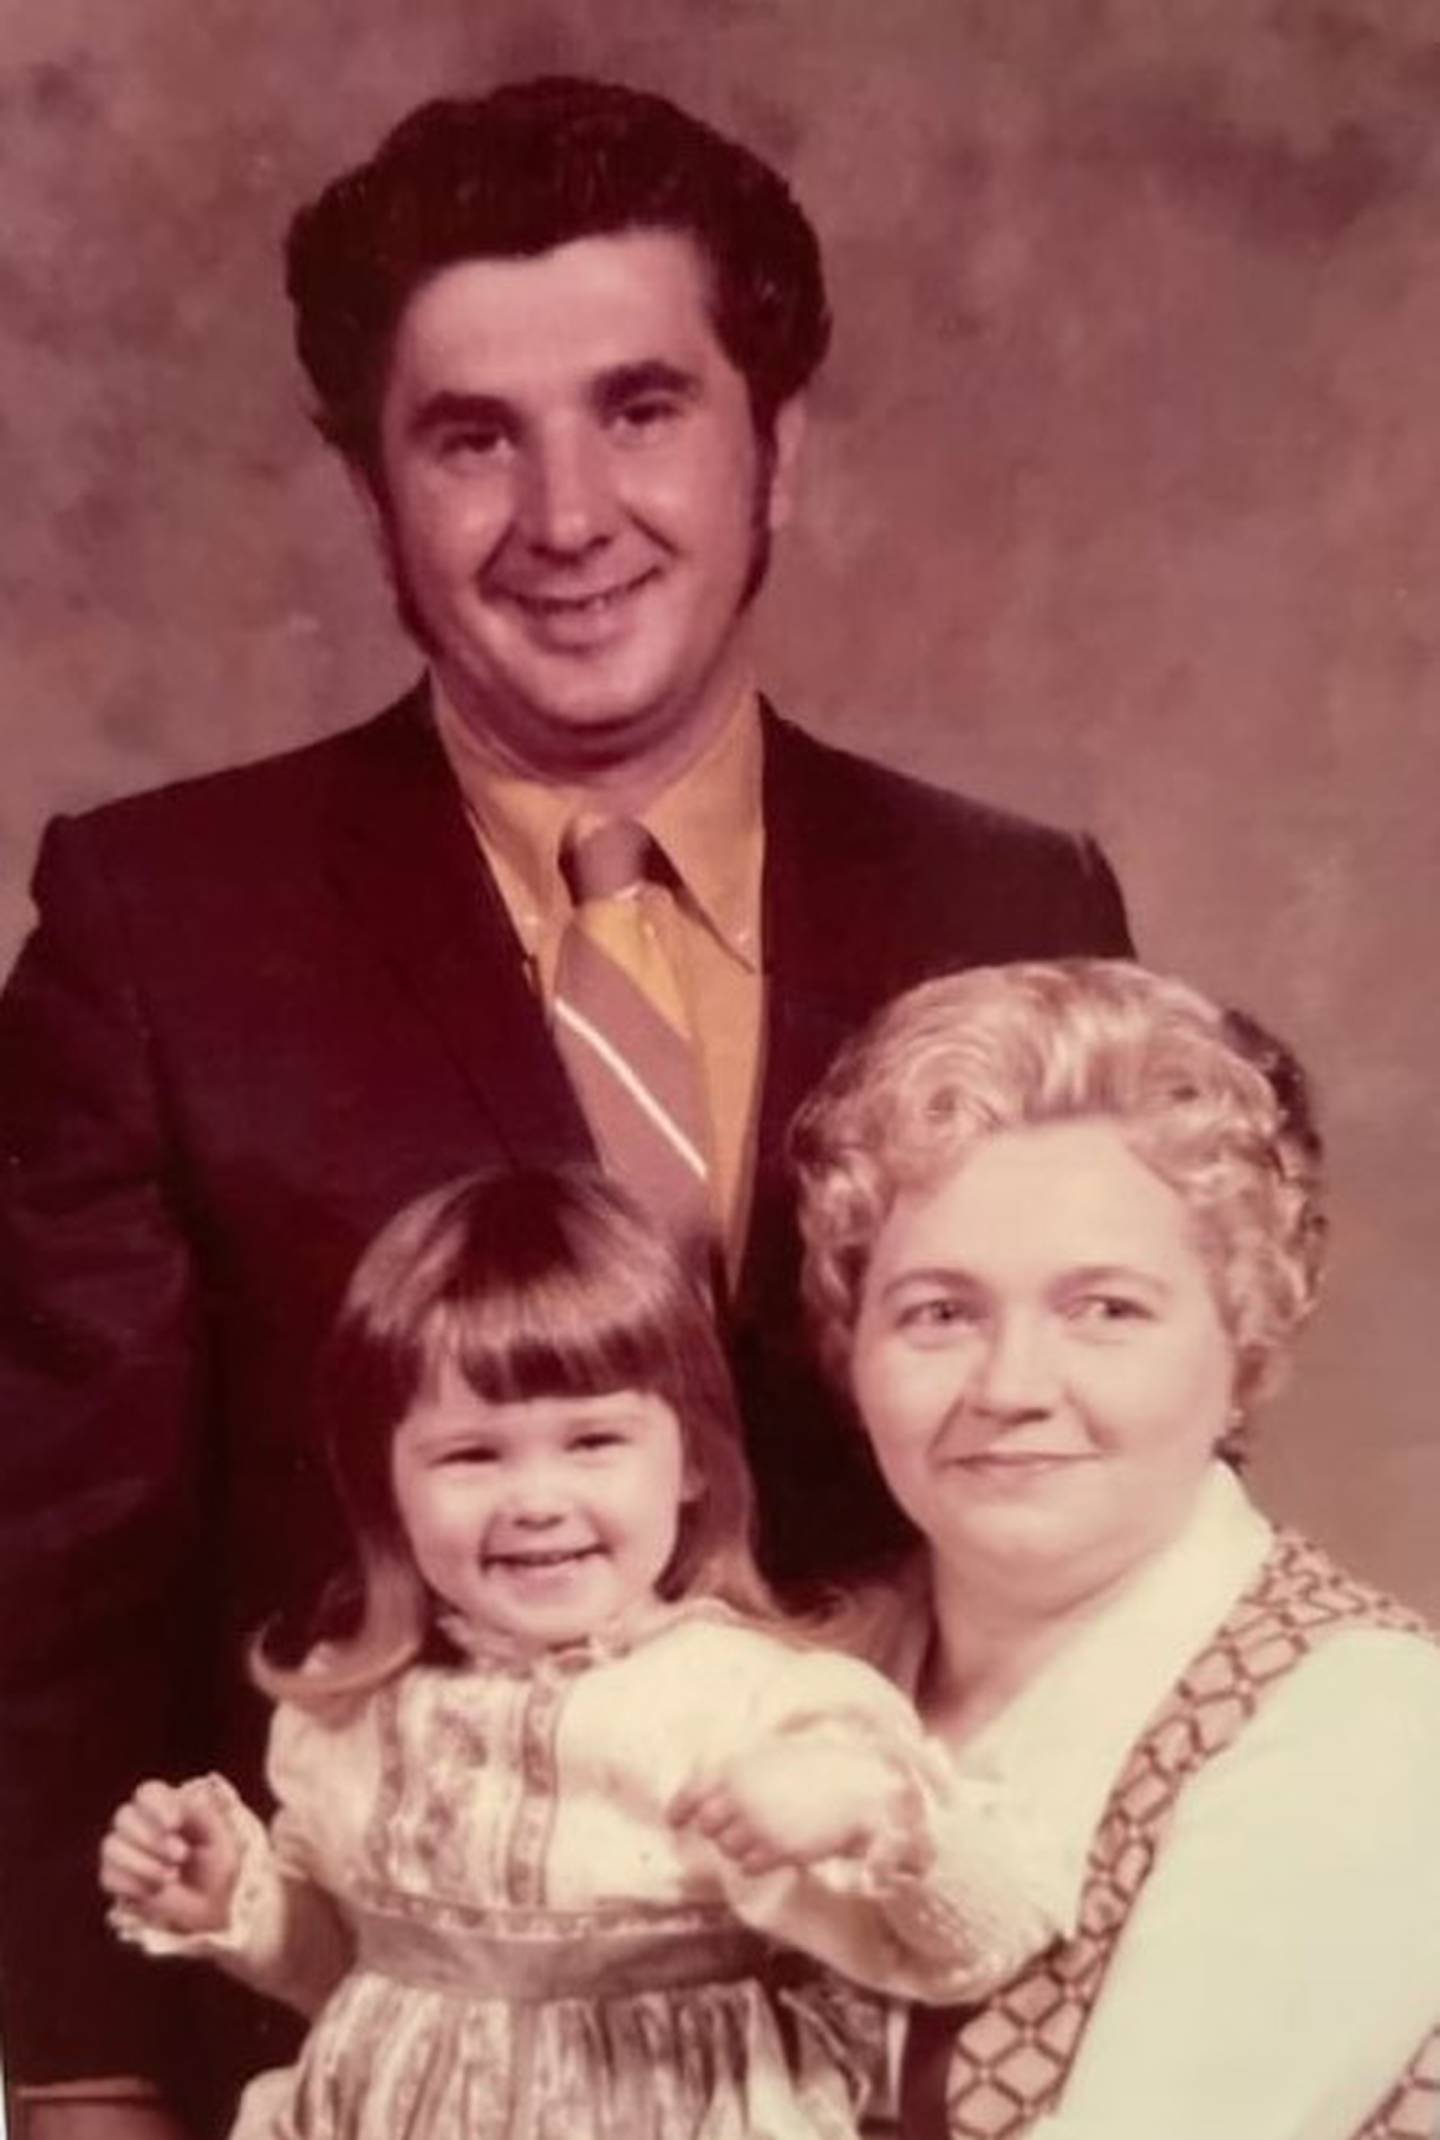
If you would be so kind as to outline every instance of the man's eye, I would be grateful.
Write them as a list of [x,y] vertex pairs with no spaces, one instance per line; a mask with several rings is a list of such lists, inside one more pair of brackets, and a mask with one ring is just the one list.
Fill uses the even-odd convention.
[[616,409],[612,420],[619,431],[632,436],[646,436],[664,428],[680,414],[680,404],[673,396],[649,395],[622,403]]
[[498,456],[506,444],[505,432],[499,426],[471,425],[444,432],[437,439],[437,456],[446,463],[493,459]]

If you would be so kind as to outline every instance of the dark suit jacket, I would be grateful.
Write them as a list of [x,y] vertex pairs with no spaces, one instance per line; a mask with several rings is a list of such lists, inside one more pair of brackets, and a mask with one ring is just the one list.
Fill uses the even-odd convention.
[[[204,2083],[198,2006],[241,1997],[189,1965],[144,1963],[122,1954],[100,1924],[93,1859],[106,1816],[142,1775],[220,1766],[255,1793],[263,1716],[243,1685],[243,1637],[309,1585],[331,1546],[329,1498],[305,1428],[308,1365],[354,1258],[378,1223],[418,1190],[487,1161],[543,1162],[589,1152],[585,1128],[417,693],[367,725],[280,758],[111,806],[48,831],[35,879],[39,921],[0,1007],[0,1523],[4,1737],[0,1752],[0,2021],[22,2077],[162,2071],[183,2094]],[[1124,916],[1112,875],[1094,846],[933,790],[831,749],[766,715],[763,926],[769,1024],[753,1220],[734,1332],[773,1569],[795,1575],[863,1559],[887,1540],[885,1499],[820,1394],[794,1329],[795,1248],[781,1158],[785,1124],[842,1037],[883,1000],[928,973],[1016,956],[1128,950]],[[250,2059],[288,2055],[273,2015]]]

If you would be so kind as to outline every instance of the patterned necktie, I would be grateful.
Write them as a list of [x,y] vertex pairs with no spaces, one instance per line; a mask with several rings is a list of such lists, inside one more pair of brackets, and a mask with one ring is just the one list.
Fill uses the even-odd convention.
[[576,905],[559,950],[554,1003],[555,1036],[605,1165],[672,1231],[683,1247],[709,1259],[717,1233],[709,1161],[707,1118],[696,1053],[676,975],[648,915],[642,889],[665,871],[664,858],[643,826],[626,819],[601,819],[583,813],[566,829],[560,863]]

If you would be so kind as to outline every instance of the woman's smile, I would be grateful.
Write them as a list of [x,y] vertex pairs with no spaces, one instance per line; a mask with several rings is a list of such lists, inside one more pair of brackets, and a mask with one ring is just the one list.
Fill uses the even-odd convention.
[[1233,1350],[1183,1203],[1107,1123],[1085,1120],[994,1133],[931,1191],[899,1197],[880,1232],[866,1277],[852,1359],[856,1395],[887,1484],[939,1553],[974,1573],[989,1566],[1006,1583],[1041,1564],[1060,1589],[1110,1582],[1170,1537],[1187,1515],[1226,1423],[1233,1385]]
[[1047,1476],[1096,1461],[1092,1452],[1007,1451],[1000,1449],[988,1449],[955,1456],[947,1460],[954,1468],[974,1477],[1022,1481],[1037,1477]]

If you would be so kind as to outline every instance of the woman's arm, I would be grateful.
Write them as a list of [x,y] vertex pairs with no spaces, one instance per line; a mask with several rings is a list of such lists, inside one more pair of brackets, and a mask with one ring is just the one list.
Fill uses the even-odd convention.
[[1440,1653],[1413,1637],[1366,1631],[1333,1638],[1297,1668],[1230,1748],[1190,1784],[1123,1938],[1058,2114],[1036,2130],[1050,2140],[1270,2140],[1350,2140],[1440,2014]]
[[999,1788],[957,1779],[942,1752],[927,1741],[908,1701],[866,1667],[827,1652],[795,1656],[743,1737],[679,1796],[671,1816],[708,1838],[726,1898],[746,1922],[833,1965],[858,1982],[899,1995],[944,2002],[978,1995],[1009,1975],[1061,1929],[1050,1903],[1051,1880],[1045,1848]]

